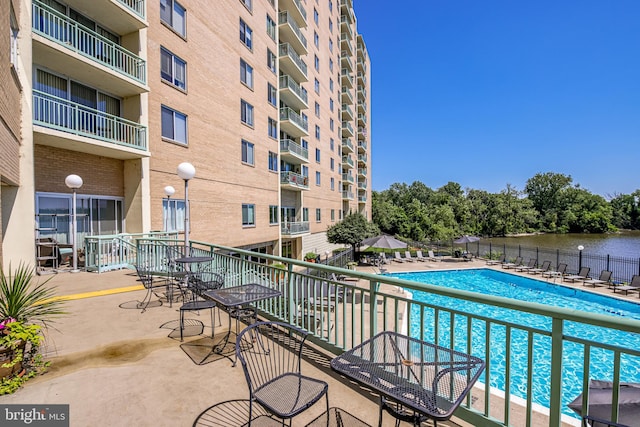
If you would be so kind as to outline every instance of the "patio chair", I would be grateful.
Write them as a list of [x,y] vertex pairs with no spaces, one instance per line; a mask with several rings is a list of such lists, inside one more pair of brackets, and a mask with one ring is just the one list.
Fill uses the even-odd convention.
[[606,286],[611,284],[611,280],[612,272],[607,270],[602,270],[600,275],[598,279],[584,280],[583,282],[583,286],[593,286],[594,288],[598,286]]
[[541,273],[547,272],[550,269],[551,261],[548,261],[548,260],[543,262],[542,266],[539,268],[534,268],[527,270],[527,273],[535,275]]
[[394,251],[394,256],[393,261],[395,261],[400,263],[404,263],[405,261],[405,259],[401,257],[400,252],[396,251],[395,253]]
[[[138,279],[143,285],[146,290],[146,293],[142,301],[137,302],[136,307],[142,309],[142,313],[144,313],[151,303],[152,296],[155,295],[159,298],[164,297],[156,292],[161,288],[166,289],[166,284],[154,281],[153,273],[148,269],[136,265],[136,270],[138,277]],[[162,305],[162,301],[159,299],[151,305],[153,307]]]
[[542,277],[552,278],[561,277],[566,273],[567,264],[565,263],[560,263],[555,271],[548,271],[541,273]]
[[502,254],[499,258],[500,259],[490,259],[486,261],[486,265],[499,265],[504,263],[506,258],[506,255]]
[[503,269],[509,269],[517,267],[522,265],[523,258],[520,256],[518,256],[513,263],[507,262],[508,263],[503,263],[502,266]]
[[416,259],[412,257],[410,251],[406,250],[408,251],[405,251],[405,260],[411,262],[415,262],[416,260]]
[[627,296],[629,291],[635,291],[640,292],[640,280],[640,275],[634,275],[629,285],[617,285],[613,287],[614,294],[617,290],[623,291],[625,292],[625,296],[626,294]]
[[[328,384],[321,380],[306,376],[301,373],[301,357],[307,333],[301,329],[283,322],[258,322],[246,328],[236,337],[236,355],[241,364],[249,390],[249,427],[253,417],[254,405],[258,404],[272,414],[284,421],[289,420],[306,410],[324,397],[326,401],[326,411],[329,412]],[[253,342],[253,349],[243,350],[246,342]]]
[[563,280],[566,281],[571,281],[572,283],[576,281],[577,280],[587,280],[591,278],[588,276],[590,271],[590,267],[582,267],[577,275],[569,275],[563,276]]
[[[211,310],[211,315],[212,339],[215,334],[214,310],[217,304],[211,300],[202,298],[202,292],[208,290],[221,288],[224,284],[224,277],[217,273],[209,272],[202,272],[200,273],[193,273],[187,276],[186,285],[186,291],[183,297],[183,303],[179,309],[180,317],[179,327],[180,329],[180,341],[183,341],[183,332],[185,324],[185,313],[192,311]],[[218,318],[220,323],[220,315],[218,312]]]
[[431,261],[440,261],[440,257],[435,256],[433,250],[429,250],[428,253],[428,259]]
[[535,268],[537,261],[535,258],[531,258],[528,263],[527,265],[522,265],[514,267],[514,270],[518,272],[524,272],[531,269]]
[[417,250],[415,259],[418,261],[424,262],[427,261],[427,258],[423,256],[423,255],[421,250]]
[[473,253],[469,252],[464,252],[462,255],[462,259],[465,261],[472,261],[473,259]]

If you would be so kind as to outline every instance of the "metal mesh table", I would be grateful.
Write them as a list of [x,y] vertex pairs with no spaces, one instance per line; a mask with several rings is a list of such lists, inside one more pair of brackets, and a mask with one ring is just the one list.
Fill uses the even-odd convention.
[[467,395],[485,367],[485,363],[482,359],[417,339],[386,330],[332,360],[331,367],[336,371],[380,393],[380,408],[379,425],[382,425],[383,410],[388,412],[398,419],[418,425],[428,417],[436,422],[448,420]]

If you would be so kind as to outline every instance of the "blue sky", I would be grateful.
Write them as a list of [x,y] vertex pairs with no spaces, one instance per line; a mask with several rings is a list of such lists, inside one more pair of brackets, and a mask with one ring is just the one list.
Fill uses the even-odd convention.
[[372,188],[379,191],[387,189],[392,183],[420,181],[435,189],[453,180],[465,188],[499,192],[509,184],[522,191],[527,180],[537,173],[552,172],[569,175],[583,188],[600,195],[629,194],[640,187],[640,1],[636,0],[433,0],[395,1],[391,9],[384,0],[353,0],[359,31],[364,37],[372,63],[371,71],[372,123],[371,128]]

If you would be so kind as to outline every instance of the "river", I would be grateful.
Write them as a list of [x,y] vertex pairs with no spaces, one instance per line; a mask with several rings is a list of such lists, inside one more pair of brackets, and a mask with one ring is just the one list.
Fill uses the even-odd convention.
[[584,254],[591,254],[606,255],[626,257],[640,258],[640,231],[626,231],[624,232],[609,234],[544,234],[513,237],[482,239],[481,243],[504,244],[511,246],[516,245],[520,245],[524,247],[533,247],[557,249],[570,250],[576,250],[579,245],[584,246]]

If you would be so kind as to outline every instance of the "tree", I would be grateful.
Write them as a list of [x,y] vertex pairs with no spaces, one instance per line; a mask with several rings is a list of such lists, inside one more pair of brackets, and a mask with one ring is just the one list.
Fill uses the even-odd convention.
[[542,222],[542,226],[551,231],[557,231],[563,228],[562,220],[557,217],[562,216],[563,192],[571,188],[572,180],[571,176],[557,173],[548,172],[546,173],[539,173],[528,180],[525,186],[525,192],[532,203],[534,208],[539,212]]
[[376,225],[368,222],[366,218],[361,213],[352,213],[345,216],[343,220],[331,226],[327,230],[327,238],[328,242],[336,244],[347,244],[352,246],[354,257],[357,250],[363,240],[369,237],[376,235],[379,231]]

